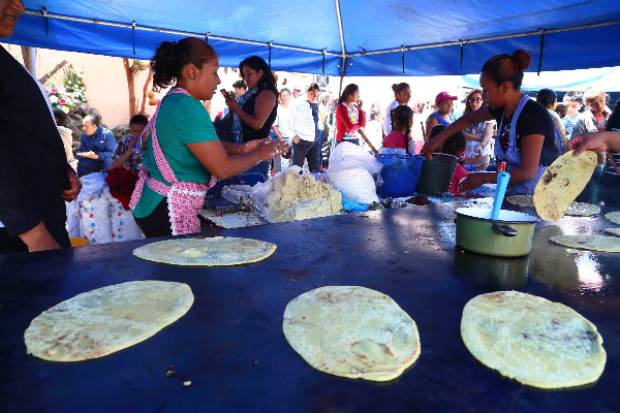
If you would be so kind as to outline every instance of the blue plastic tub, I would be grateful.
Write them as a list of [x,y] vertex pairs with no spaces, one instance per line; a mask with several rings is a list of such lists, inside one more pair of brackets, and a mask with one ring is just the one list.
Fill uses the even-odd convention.
[[380,178],[378,179],[377,192],[381,198],[396,197],[404,197],[413,195],[420,177],[423,161],[423,156],[408,154],[381,154],[376,157],[383,165]]

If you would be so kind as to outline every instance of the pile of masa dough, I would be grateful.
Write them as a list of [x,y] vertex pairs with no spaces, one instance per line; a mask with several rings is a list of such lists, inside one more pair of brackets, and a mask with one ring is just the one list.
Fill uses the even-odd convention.
[[339,213],[342,207],[342,195],[330,185],[319,181],[312,175],[303,174],[301,168],[293,166],[284,173],[278,174],[273,180],[273,187],[266,199],[266,203],[273,222],[283,222],[295,220],[301,220],[335,215]]

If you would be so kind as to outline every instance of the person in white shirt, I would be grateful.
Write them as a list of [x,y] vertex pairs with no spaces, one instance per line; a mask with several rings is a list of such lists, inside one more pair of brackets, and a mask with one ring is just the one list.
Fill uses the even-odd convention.
[[293,134],[292,123],[293,99],[290,90],[287,88],[282,88],[279,95],[279,102],[276,119],[272,128],[273,131],[280,140],[286,140],[290,145]]
[[407,105],[411,97],[411,92],[409,84],[404,82],[399,83],[391,85],[394,92],[395,100],[388,106],[384,115],[383,124],[383,132],[386,137],[392,130],[392,119],[391,115],[393,110],[397,107],[401,105]]
[[[291,139],[294,134],[292,126],[293,96],[288,88],[281,88],[279,95],[279,103],[277,111],[277,116],[272,129],[279,140],[286,141],[290,146],[292,143]],[[288,159],[284,159],[281,154],[274,158],[274,168],[276,172],[285,171],[289,165]]]
[[293,164],[303,168],[305,159],[308,159],[308,167],[311,172],[318,172],[320,165],[320,161],[317,151],[312,150],[317,139],[318,131],[318,106],[317,99],[320,89],[316,83],[312,83],[307,90],[307,99],[302,100],[301,98],[294,104],[292,114],[292,125],[294,134],[292,138],[293,148]]

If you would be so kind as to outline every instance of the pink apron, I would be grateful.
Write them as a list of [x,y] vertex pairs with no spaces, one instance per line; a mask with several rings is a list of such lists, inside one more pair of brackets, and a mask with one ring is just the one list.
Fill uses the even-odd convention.
[[[196,233],[200,232],[200,222],[198,216],[203,207],[206,192],[216,184],[217,180],[212,174],[209,184],[179,181],[168,163],[159,144],[156,132],[156,126],[157,118],[162,102],[160,102],[143,133],[151,132],[151,138],[154,155],[158,170],[164,178],[170,185],[157,180],[149,176],[146,166],[142,168],[130,201],[130,207],[133,211],[141,198],[145,184],[155,192],[165,197],[167,201],[172,234],[177,235]],[[180,88],[171,89],[170,94],[179,93],[190,96],[188,92]]]

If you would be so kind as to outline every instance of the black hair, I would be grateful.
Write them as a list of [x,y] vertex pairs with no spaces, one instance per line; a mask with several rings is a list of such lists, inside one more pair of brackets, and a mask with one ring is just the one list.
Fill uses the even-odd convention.
[[438,135],[440,133],[446,128],[444,125],[438,124],[431,129],[430,136],[431,139]]
[[238,89],[242,89],[247,90],[247,85],[244,80],[238,80],[233,83],[232,87]]
[[243,75],[242,67],[246,66],[249,67],[256,71],[263,70],[263,75],[257,85],[260,89],[268,89],[272,91],[277,95],[278,93],[277,87],[277,83],[273,73],[271,69],[267,63],[264,59],[258,56],[254,55],[249,57],[245,59],[240,62],[238,67],[242,77]]
[[546,108],[551,108],[556,101],[557,99],[556,93],[553,90],[545,88],[546,89],[541,89],[538,93],[536,99],[536,101]]
[[398,93],[399,93],[409,88],[410,90],[410,86],[409,84],[405,82],[400,82],[402,83],[394,84],[392,85],[392,89],[395,94]]
[[148,123],[148,119],[145,115],[139,114],[135,114],[137,115],[132,116],[129,122],[130,125],[134,125],[134,124],[138,125],[142,125],[146,126]]
[[60,109],[54,109],[53,113],[57,126],[66,126],[67,116],[65,112]]
[[413,111],[409,106],[405,105],[400,105],[391,111],[390,116],[391,116],[392,128],[394,130],[403,131],[405,128],[405,136],[410,136],[412,123],[413,123]]
[[183,68],[189,64],[194,64],[199,70],[207,62],[217,57],[213,48],[204,40],[193,37],[186,37],[177,42],[173,42],[165,41],[160,44],[151,60],[150,65],[153,72],[153,86],[156,91],[169,86],[174,82],[180,79]]
[[320,91],[320,87],[316,82],[315,84],[314,82],[310,84],[307,89],[307,92],[314,91]]
[[620,100],[618,100],[612,113],[608,119],[606,125],[606,130],[609,131],[616,129],[620,129]]
[[500,54],[493,57],[486,61],[483,66],[481,71],[498,85],[505,81],[510,82],[515,89],[520,89],[523,80],[524,72],[531,64],[531,56],[527,51],[519,49],[515,51],[512,55],[504,54]]
[[452,155],[457,157],[461,155],[464,150],[466,146],[466,139],[462,132],[457,132],[449,137],[444,143],[440,151],[443,153]]
[[555,112],[562,118],[564,118],[566,116],[567,110],[567,105],[563,103],[558,103],[555,109]]
[[355,93],[359,91],[359,87],[355,84],[351,83],[345,87],[341,95],[338,100],[338,103],[346,103],[349,97]]

